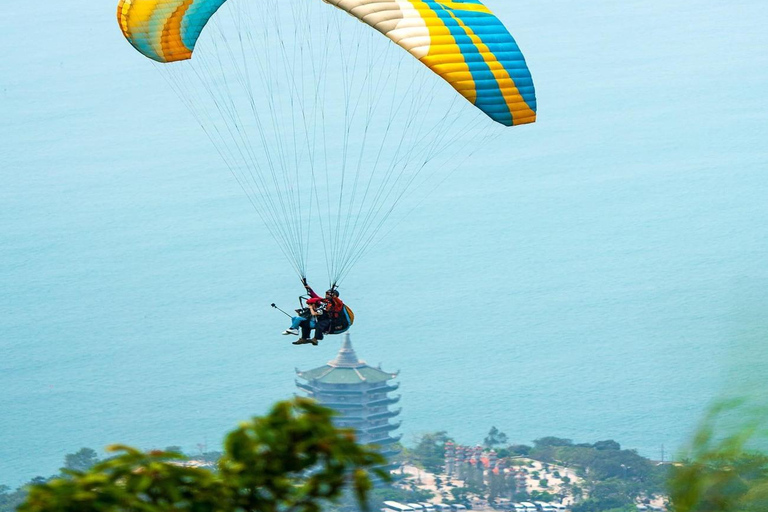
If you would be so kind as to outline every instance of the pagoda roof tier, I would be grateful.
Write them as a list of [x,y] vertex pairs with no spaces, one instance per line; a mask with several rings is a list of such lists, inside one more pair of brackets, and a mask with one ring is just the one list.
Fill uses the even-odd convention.
[[310,394],[314,394],[315,393],[316,389],[309,385],[305,383],[299,381],[295,381],[297,387],[302,390]]
[[[393,411],[389,411],[387,410],[377,413],[366,415],[353,416],[350,412],[345,412],[345,414],[336,418],[336,421],[343,421],[347,422],[352,421],[365,421],[389,418],[395,417],[399,415],[401,411],[401,409]],[[358,410],[353,412],[358,413]]]
[[359,402],[352,402],[333,397],[321,396],[316,393],[311,393],[312,397],[327,407],[350,410],[348,409],[373,409],[393,405],[399,402],[401,397],[386,397],[371,401],[364,400]]
[[396,397],[387,397],[365,403],[366,406],[371,407],[386,406],[393,405],[399,402],[402,396],[398,396]]
[[344,428],[353,428],[357,431],[361,432],[362,428],[366,426],[364,420],[354,421],[344,421],[338,418],[334,418],[334,424],[339,427]]
[[[367,444],[382,446],[386,446],[395,443],[399,442],[403,435],[401,435],[394,437],[388,437],[390,436],[379,438],[374,438],[366,443]],[[364,437],[361,434],[360,437]]]
[[401,450],[395,449],[392,449],[384,451],[379,451],[380,455],[388,459],[401,453]]
[[352,347],[350,335],[346,333],[342,347],[336,358],[325,365],[308,371],[296,371],[299,377],[311,383],[343,385],[377,384],[386,382],[397,377],[397,373],[386,372],[379,368],[375,368],[368,365],[363,361],[359,359]]
[[397,429],[401,426],[402,422],[398,422],[393,424],[389,423],[382,425],[377,426],[366,429],[366,433],[372,433],[385,432],[392,431]]
[[334,402],[329,400],[321,399],[316,400],[324,406],[337,410],[340,413],[344,413],[347,411],[356,411],[361,410],[366,408],[364,404],[344,402]]
[[390,385],[375,388],[371,388],[366,391],[369,393],[377,393],[382,392],[387,393],[395,391],[399,389],[400,385],[400,383],[397,383],[393,384],[388,384]]
[[399,410],[389,411],[384,411],[380,413],[370,415],[365,418],[367,419],[379,419],[395,417],[400,414],[401,410],[402,409],[397,409]]
[[337,388],[334,384],[326,385],[326,383],[320,383],[316,381],[308,382],[304,382],[295,380],[297,387],[308,392],[342,396],[357,396],[362,397],[369,395],[384,393],[389,393],[399,389],[401,383],[381,386],[363,388],[356,386]]

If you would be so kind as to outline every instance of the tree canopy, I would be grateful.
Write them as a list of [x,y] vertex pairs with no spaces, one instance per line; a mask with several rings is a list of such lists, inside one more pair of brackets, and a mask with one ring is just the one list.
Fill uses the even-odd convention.
[[500,445],[505,445],[508,441],[508,437],[505,433],[500,431],[497,427],[493,426],[490,430],[487,436],[484,440],[484,446],[490,449]]
[[73,454],[69,454],[65,456],[65,463],[63,469],[75,471],[86,471],[95,465],[99,460],[97,452],[90,448],[81,448],[79,451]]
[[31,486],[25,502],[18,508],[19,512],[180,512],[319,512],[324,505],[340,498],[346,488],[351,488],[360,506],[365,510],[373,476],[387,480],[389,475],[377,467],[385,463],[385,459],[373,448],[357,445],[353,430],[336,428],[332,422],[332,411],[306,398],[277,403],[268,414],[243,423],[226,437],[223,454],[215,471],[190,465],[186,458],[176,453],[161,451],[144,452],[125,446],[114,446],[109,449],[117,455],[86,469],[64,469],[64,477]]
[[445,450],[445,444],[451,440],[446,431],[438,431],[424,434],[418,439],[415,447],[409,452],[414,463],[418,464],[431,472],[437,473],[441,472],[444,464]]

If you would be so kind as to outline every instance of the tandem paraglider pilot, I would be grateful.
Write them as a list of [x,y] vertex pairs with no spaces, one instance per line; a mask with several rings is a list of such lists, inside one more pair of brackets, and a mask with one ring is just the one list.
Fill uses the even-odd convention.
[[[302,280],[309,297],[306,301],[306,307],[296,310],[298,316],[293,317],[291,327],[284,331],[283,335],[298,335],[301,331],[301,337],[292,344],[296,345],[311,344],[316,346],[323,339],[326,334],[340,334],[347,331],[351,326],[354,320],[353,312],[340,299],[338,290],[334,287],[325,292],[325,297],[321,297],[307,284],[306,279]],[[315,336],[311,337],[311,330],[315,330]]]

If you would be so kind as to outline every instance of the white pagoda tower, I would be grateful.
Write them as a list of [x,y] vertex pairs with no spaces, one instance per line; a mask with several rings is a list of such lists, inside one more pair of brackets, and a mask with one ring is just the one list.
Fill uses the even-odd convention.
[[296,382],[298,388],[320,403],[334,410],[339,414],[334,421],[337,426],[354,428],[357,432],[358,442],[378,446],[385,457],[390,458],[400,452],[395,445],[402,436],[392,434],[399,428],[401,423],[391,421],[399,415],[401,410],[390,410],[390,406],[397,404],[401,396],[392,397],[388,395],[399,388],[399,383],[389,383],[399,374],[386,372],[379,368],[371,367],[358,358],[352,346],[350,336],[346,333],[341,349],[336,358],[325,365],[308,371],[296,371],[299,378]]

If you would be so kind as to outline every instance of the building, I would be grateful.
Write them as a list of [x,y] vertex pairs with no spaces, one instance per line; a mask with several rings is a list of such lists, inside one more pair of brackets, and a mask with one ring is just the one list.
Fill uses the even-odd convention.
[[393,420],[400,414],[400,409],[391,411],[390,407],[398,403],[401,396],[392,397],[388,395],[399,388],[399,384],[389,382],[397,377],[399,373],[390,373],[378,368],[369,366],[357,356],[352,346],[350,336],[346,333],[341,349],[335,359],[320,367],[306,371],[296,370],[298,378],[296,385],[311,398],[340,413],[333,423],[340,427],[350,427],[356,429],[359,443],[378,445],[382,454],[389,459],[400,451],[395,445],[402,436],[393,434],[401,425]]

